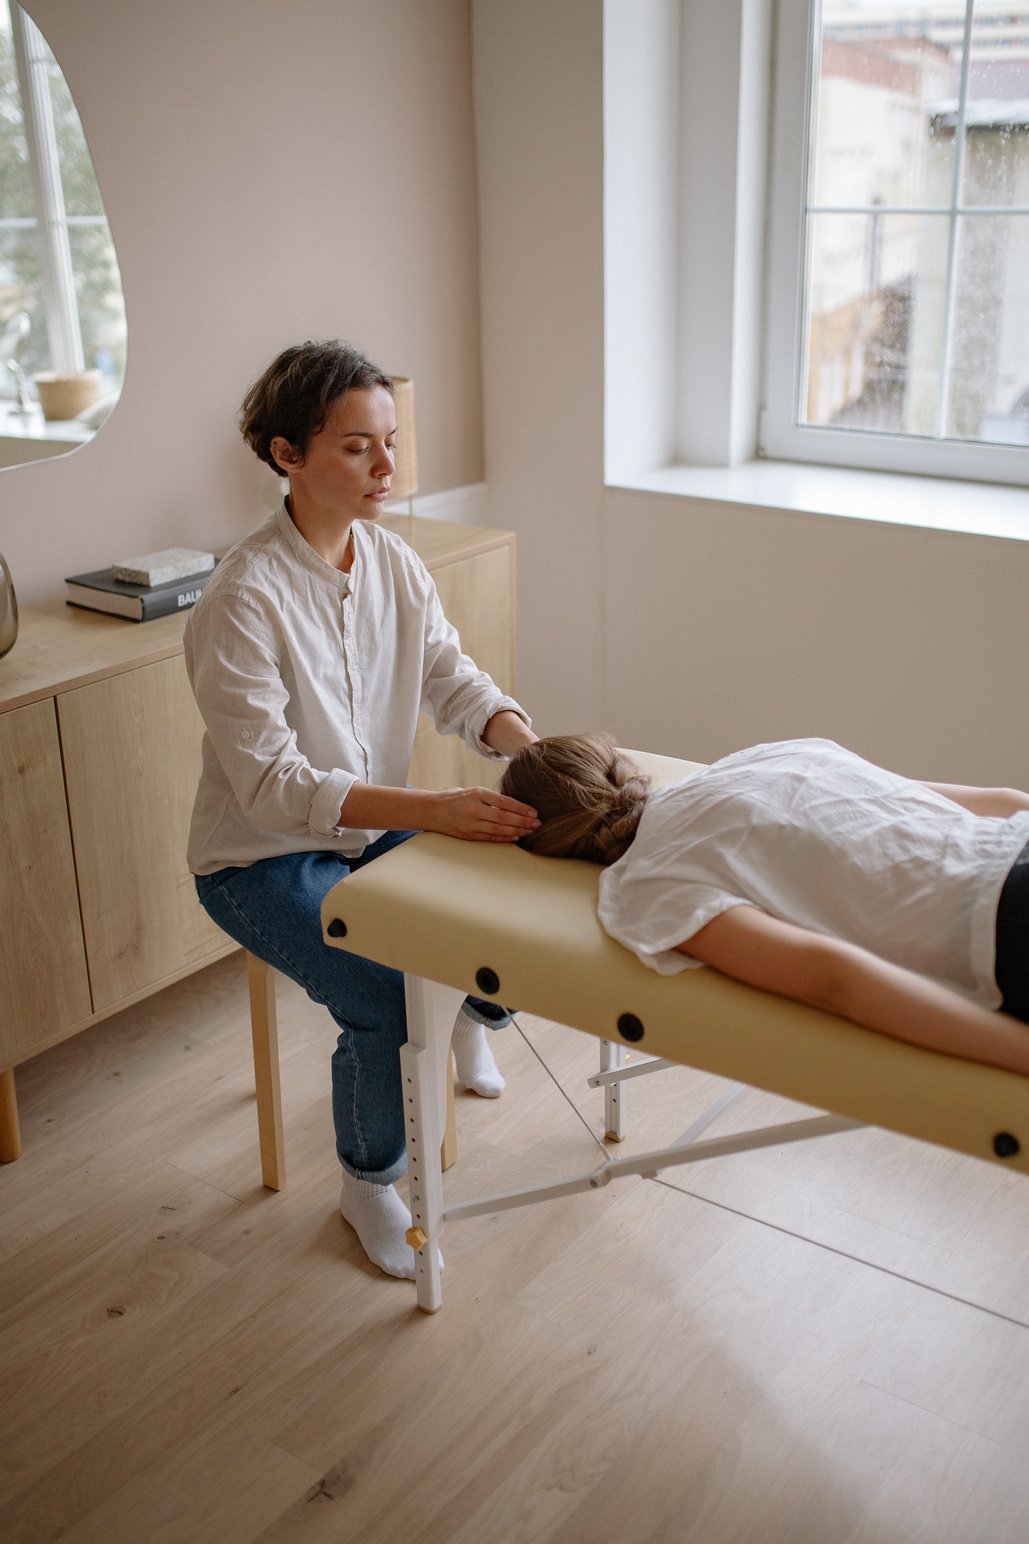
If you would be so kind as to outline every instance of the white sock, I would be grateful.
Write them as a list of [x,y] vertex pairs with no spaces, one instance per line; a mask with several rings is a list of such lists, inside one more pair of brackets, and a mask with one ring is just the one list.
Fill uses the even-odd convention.
[[485,1026],[469,1018],[462,1007],[456,1019],[451,1042],[458,1080],[468,1089],[485,1098],[498,1098],[507,1084],[498,1069],[488,1042],[489,1033]]
[[[412,1223],[410,1212],[392,1185],[382,1185],[358,1179],[344,1169],[339,1204],[342,1215],[355,1231],[369,1259],[387,1274],[398,1278],[414,1280],[416,1271],[415,1252],[407,1242],[406,1234]],[[440,1269],[444,1265],[440,1255]]]

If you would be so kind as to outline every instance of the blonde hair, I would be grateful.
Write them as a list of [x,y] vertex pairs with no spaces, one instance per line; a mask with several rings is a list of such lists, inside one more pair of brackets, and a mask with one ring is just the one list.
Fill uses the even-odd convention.
[[506,767],[500,786],[503,793],[536,808],[541,823],[538,829],[521,838],[519,845],[540,855],[579,858],[607,866],[623,856],[634,838],[649,788],[649,780],[632,760],[617,748],[611,736],[595,733],[544,738],[521,749]]

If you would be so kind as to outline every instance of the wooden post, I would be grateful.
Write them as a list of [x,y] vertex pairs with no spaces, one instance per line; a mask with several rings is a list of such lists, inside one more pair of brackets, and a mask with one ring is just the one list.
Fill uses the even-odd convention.
[[16,1096],[14,1067],[9,1067],[0,1073],[0,1162],[11,1162],[20,1157],[22,1150]]
[[263,1183],[270,1189],[281,1190],[286,1183],[280,1081],[274,972],[266,963],[248,952],[247,957],[260,1150]]

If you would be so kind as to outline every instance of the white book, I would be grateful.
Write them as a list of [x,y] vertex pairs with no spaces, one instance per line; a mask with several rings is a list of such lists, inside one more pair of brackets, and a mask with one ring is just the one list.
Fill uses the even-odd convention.
[[194,549],[174,548],[120,560],[112,565],[114,578],[126,582],[150,587],[168,583],[174,580],[210,572],[216,566],[213,553]]

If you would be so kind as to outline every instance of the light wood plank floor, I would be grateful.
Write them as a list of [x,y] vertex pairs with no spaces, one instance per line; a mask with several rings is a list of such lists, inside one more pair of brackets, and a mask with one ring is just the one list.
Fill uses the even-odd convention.
[[[422,1316],[410,1288],[370,1268],[339,1216],[327,1092],[330,1021],[296,989],[279,981],[289,1186],[276,1196],[260,1188],[243,961],[234,956],[20,1069],[25,1157],[0,1171],[0,1537],[8,1544],[388,1544],[407,1539],[424,1544],[749,1544],[1022,1544],[1029,1535],[1029,1183],[997,1169],[871,1131],[743,1157],[454,1225],[446,1236],[443,1312]],[[458,1098],[460,1161],[445,1182],[453,1199],[597,1163],[603,1099],[585,1087],[597,1042],[529,1017],[493,1042],[510,1086],[500,1102]],[[678,1068],[632,1083],[630,1136],[620,1153],[673,1140],[721,1085]],[[716,1129],[787,1117],[793,1106],[750,1092]]]

